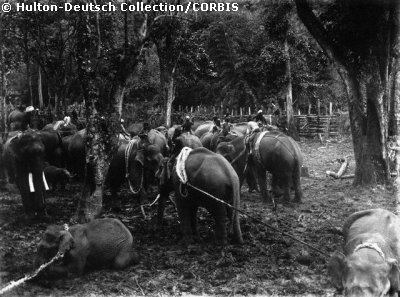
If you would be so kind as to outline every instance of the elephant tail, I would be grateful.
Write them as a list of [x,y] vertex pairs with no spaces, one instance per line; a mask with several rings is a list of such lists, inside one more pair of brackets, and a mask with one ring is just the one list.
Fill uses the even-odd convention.
[[243,242],[242,234],[240,226],[240,216],[239,211],[235,210],[240,208],[240,186],[239,179],[235,173],[232,178],[233,179],[232,188],[231,186],[232,191],[231,195],[233,199],[232,201],[232,205],[234,208],[232,211],[231,223],[232,225],[234,238],[236,243],[242,244]]

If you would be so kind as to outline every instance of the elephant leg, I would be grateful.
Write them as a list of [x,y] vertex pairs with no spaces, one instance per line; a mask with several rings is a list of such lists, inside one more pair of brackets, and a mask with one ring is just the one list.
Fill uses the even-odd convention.
[[289,177],[283,177],[281,178],[281,182],[283,189],[283,199],[284,203],[289,203],[290,201],[290,181]]
[[258,168],[256,173],[254,174],[256,175],[258,184],[260,188],[260,192],[261,196],[265,202],[270,203],[272,203],[273,202],[268,192],[266,185],[266,170],[264,169]]
[[214,218],[215,222],[215,235],[217,242],[217,244],[222,245],[226,245],[227,243],[227,214],[226,207],[222,206],[210,211]]
[[[178,203],[177,207],[178,209],[178,213],[181,224],[182,239],[182,243],[185,245],[189,244],[191,242],[192,234],[192,227],[191,229],[192,220],[191,215],[192,217],[193,212],[190,206],[185,203],[187,205],[182,205],[182,203]],[[187,198],[178,198],[178,201],[182,199],[189,199]]]
[[199,241],[200,239],[199,230],[198,232],[197,215],[197,207],[194,207],[191,211],[191,225],[192,233],[196,241]]
[[132,247],[128,247],[126,248],[121,250],[114,260],[114,266],[113,264],[114,269],[120,270],[125,268],[138,260],[137,256],[132,250],[131,252]]
[[169,193],[160,193],[160,196],[158,202],[157,219],[157,226],[160,228],[162,226],[163,218],[166,202],[167,198],[168,200]]
[[303,196],[301,188],[300,180],[301,170],[300,166],[297,166],[293,173],[292,179],[293,181],[293,185],[295,193],[294,200],[296,202],[301,202],[302,200],[302,196]]

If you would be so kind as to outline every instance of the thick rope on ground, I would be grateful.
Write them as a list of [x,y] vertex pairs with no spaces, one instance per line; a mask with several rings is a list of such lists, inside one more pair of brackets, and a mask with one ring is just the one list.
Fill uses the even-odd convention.
[[30,280],[36,277],[40,272],[53,263],[64,256],[64,253],[58,252],[49,262],[42,264],[39,268],[34,271],[34,273],[29,276],[25,276],[25,277],[20,279],[17,281],[12,281],[5,287],[0,290],[0,295],[1,295],[24,283],[25,282]]
[[184,147],[176,159],[176,172],[182,184],[186,184],[187,182],[187,176],[185,166],[186,159],[187,159],[192,149],[188,147]]

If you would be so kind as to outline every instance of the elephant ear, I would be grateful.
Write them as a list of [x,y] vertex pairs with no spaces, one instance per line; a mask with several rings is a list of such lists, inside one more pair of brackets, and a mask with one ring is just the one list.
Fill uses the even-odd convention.
[[59,240],[59,252],[63,253],[67,252],[73,248],[74,246],[74,239],[72,235],[69,231],[60,231]]
[[136,152],[135,161],[140,163],[143,167],[144,165],[145,158],[144,154],[144,150],[139,150]]
[[328,264],[328,274],[330,275],[332,284],[339,290],[343,290],[342,276],[343,276],[346,264],[346,258],[344,254],[337,251],[332,255],[332,256]]
[[400,277],[399,264],[397,260],[392,258],[388,258],[387,261],[391,268],[390,269],[389,275],[390,285],[392,291],[396,292],[400,291]]

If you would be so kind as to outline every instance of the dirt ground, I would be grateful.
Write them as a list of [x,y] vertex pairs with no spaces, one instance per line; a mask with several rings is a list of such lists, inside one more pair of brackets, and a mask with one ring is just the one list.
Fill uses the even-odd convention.
[[[3,296],[114,296],[217,295],[235,296],[248,295],[281,296],[337,296],[334,289],[329,283],[326,271],[327,258],[292,240],[264,227],[242,215],[241,222],[244,241],[243,246],[229,245],[223,249],[214,245],[212,221],[206,211],[199,212],[199,224],[202,241],[198,244],[183,247],[178,244],[180,237],[177,215],[172,205],[168,206],[162,231],[154,231],[152,218],[156,213],[157,206],[145,207],[147,218],[143,217],[137,202],[125,197],[123,201],[123,209],[120,213],[106,212],[103,216],[120,218],[128,227],[133,234],[141,260],[140,264],[121,271],[104,270],[89,272],[83,276],[36,283],[25,283]],[[394,210],[395,206],[392,190],[381,186],[373,188],[352,188],[352,179],[336,180],[325,176],[325,170],[337,171],[341,164],[336,160],[352,153],[352,144],[348,138],[324,147],[318,141],[302,140],[301,145],[304,156],[304,165],[308,167],[310,176],[301,178],[304,197],[303,203],[289,206],[279,205],[275,214],[260,198],[256,193],[249,194],[246,187],[242,188],[242,208],[253,216],[294,235],[329,254],[342,247],[341,229],[344,219],[354,211],[379,207]],[[33,271],[37,244],[48,223],[35,223],[22,221],[22,207],[18,193],[0,192],[0,289],[12,280],[16,280]],[[78,184],[72,184],[65,193],[48,194],[48,210],[55,224],[68,223],[74,212],[80,192]],[[354,172],[354,162],[350,162],[348,173]]]

